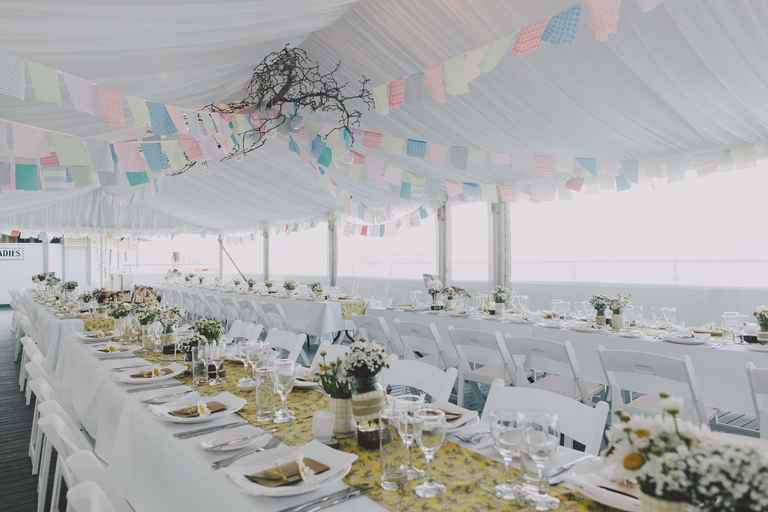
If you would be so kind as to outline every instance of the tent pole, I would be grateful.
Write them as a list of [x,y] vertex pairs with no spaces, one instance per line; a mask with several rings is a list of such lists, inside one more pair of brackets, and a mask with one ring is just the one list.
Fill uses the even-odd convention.
[[333,287],[337,286],[338,270],[338,239],[337,220],[335,214],[330,214],[328,220],[328,269],[329,285]]
[[91,237],[87,235],[86,240],[86,277],[87,287],[90,288],[92,287],[92,250]]
[[264,281],[270,281],[270,264],[269,258],[270,254],[269,245],[269,241],[270,237],[268,228],[265,228],[262,233],[263,235],[263,269]]
[[49,237],[47,232],[42,232],[40,235],[43,241],[42,260],[42,273],[49,273]]
[[104,237],[103,233],[99,233],[99,288],[104,288],[104,279],[105,275],[104,268]]
[[220,284],[223,284],[223,241],[222,236],[220,233],[218,236],[218,280]]
[[492,286],[506,286],[508,282],[510,247],[510,233],[506,203],[501,202],[491,203],[490,250],[490,278]]
[[437,268],[439,280],[446,286],[448,286],[451,278],[450,271],[451,252],[450,236],[450,218],[449,209],[446,202],[436,209],[437,219]]

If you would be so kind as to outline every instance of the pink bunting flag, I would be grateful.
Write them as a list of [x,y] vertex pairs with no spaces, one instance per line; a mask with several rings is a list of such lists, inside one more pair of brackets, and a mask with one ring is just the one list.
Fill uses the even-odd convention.
[[377,148],[381,145],[383,137],[382,133],[367,130],[363,132],[363,145],[368,148],[373,149]]
[[584,182],[584,178],[575,178],[575,177],[566,181],[565,186],[569,190],[578,192],[582,189]]
[[166,105],[166,109],[177,130],[178,134],[184,134],[190,132],[188,119],[185,116],[183,111],[179,109],[179,107],[172,105]]
[[119,130],[125,128],[125,118],[123,108],[122,96],[119,90],[111,88],[101,87],[97,87],[96,91],[98,110],[106,125],[112,130]]
[[389,88],[388,92],[389,100],[389,106],[390,110],[400,108],[405,102],[405,93],[406,79],[399,79],[397,80],[393,80],[389,82]]
[[461,195],[463,191],[463,187],[462,183],[450,180],[444,182],[446,193],[449,197],[455,197]]
[[555,166],[555,159],[553,155],[549,154],[535,154],[534,157],[534,168],[536,176],[551,176],[554,174]]
[[489,159],[492,165],[502,166],[506,166],[512,164],[512,159],[510,154],[504,153],[497,153],[493,152],[489,154]]
[[617,32],[621,0],[584,0],[590,14],[590,26],[597,41],[605,41],[613,34]]
[[59,161],[58,156],[54,151],[45,155],[40,158],[40,165],[43,167],[56,167],[60,165]]
[[349,151],[351,152],[353,158],[352,163],[355,165],[360,165],[365,164],[366,160],[366,156],[363,154],[353,150]]
[[198,160],[203,158],[203,153],[199,144],[197,140],[193,137],[184,133],[179,133],[179,141],[186,155],[189,160]]
[[440,163],[444,163],[448,161],[449,148],[442,144],[427,143],[427,149],[426,158],[431,162]]
[[435,103],[444,104],[448,101],[443,80],[443,74],[442,65],[438,64],[428,67],[425,71],[425,85]]
[[517,190],[516,186],[509,184],[499,184],[497,188],[501,202],[513,202],[517,197]]
[[146,171],[147,169],[146,163],[143,157],[139,151],[139,144],[132,142],[117,142],[113,145],[117,156],[119,169],[126,171]]
[[549,16],[547,18],[537,23],[523,27],[518,34],[515,42],[512,48],[512,52],[514,55],[521,56],[532,53],[540,47],[541,37],[549,21]]

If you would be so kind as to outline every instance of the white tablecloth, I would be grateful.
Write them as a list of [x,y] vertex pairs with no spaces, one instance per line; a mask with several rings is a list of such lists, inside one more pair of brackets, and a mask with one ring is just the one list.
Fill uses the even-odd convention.
[[282,297],[277,294],[269,295],[259,295],[251,293],[242,293],[231,290],[220,290],[208,288],[177,286],[156,287],[163,296],[168,296],[167,291],[172,290],[187,291],[205,295],[214,294],[231,297],[236,300],[247,299],[259,304],[281,304],[287,316],[289,328],[297,332],[318,336],[329,334],[351,329],[353,325],[351,321],[343,320],[341,303],[337,301],[327,301],[305,300],[294,298]]
[[752,361],[759,367],[768,367],[768,353],[751,352],[743,345],[733,345],[715,349],[709,345],[689,346],[643,339],[630,339],[611,334],[582,333],[568,330],[545,328],[531,325],[507,323],[493,320],[461,318],[438,314],[369,309],[368,315],[384,317],[389,323],[396,318],[405,321],[436,324],[443,340],[449,341],[447,328],[452,325],[458,328],[486,331],[500,331],[515,336],[533,336],[555,340],[571,340],[583,377],[587,381],[606,384],[606,379],[599,360],[597,349],[601,344],[609,349],[631,350],[680,357],[687,354],[691,357],[703,402],[706,406],[755,416],[755,412],[749,389],[745,368],[747,362]]

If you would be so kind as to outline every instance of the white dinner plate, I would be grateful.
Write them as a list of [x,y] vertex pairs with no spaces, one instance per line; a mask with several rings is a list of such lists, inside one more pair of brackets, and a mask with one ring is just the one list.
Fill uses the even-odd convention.
[[91,332],[78,332],[78,337],[85,342],[90,343],[95,343],[111,341],[115,338],[114,334],[105,335],[99,336]]
[[154,367],[150,364],[142,368],[133,368],[123,371],[115,373],[114,377],[116,381],[128,384],[148,384],[160,382],[172,379],[180,375],[186,371],[186,366],[178,363],[171,363],[168,367],[173,371],[169,374],[156,377],[142,378],[135,378],[130,376]]
[[[122,344],[120,343],[109,343],[102,346],[96,346],[92,347],[93,352],[96,357],[100,359],[119,359],[129,357],[133,355],[133,353],[140,349],[141,347]],[[118,348],[118,351],[112,352],[107,352],[101,351],[109,345],[112,345]]]
[[640,332],[634,331],[619,331],[618,335],[623,338],[628,338],[633,339],[640,338],[644,335]]
[[574,469],[565,480],[566,486],[587,497],[600,504],[627,512],[640,512],[640,500],[615,492],[606,489],[600,486],[611,488],[616,485],[600,473],[580,473]]
[[[228,476],[244,493],[255,496],[283,497],[300,495],[315,491],[330,483],[339,481],[350,472],[352,463],[357,459],[357,455],[339,451],[314,440],[303,447],[292,447],[281,445],[265,452],[258,453],[248,458],[249,462],[237,463],[226,472]],[[330,470],[316,476],[316,481],[310,484],[303,482],[289,486],[271,488],[254,483],[248,480],[245,475],[259,472],[297,459],[299,455],[316,460],[328,466]]]
[[768,344],[750,343],[752,344],[747,344],[747,349],[754,352],[768,352]]
[[[160,405],[150,405],[149,410],[158,417],[168,422],[189,424],[190,423],[203,423],[213,421],[236,413],[246,405],[247,401],[230,393],[225,391],[213,396],[201,396],[196,393],[191,393],[176,401]],[[226,406],[225,410],[217,413],[190,418],[173,416],[169,412],[185,407],[197,404],[198,401],[210,402],[215,401],[222,403]]]
[[662,341],[670,343],[685,345],[702,345],[707,343],[706,341],[700,338],[690,337],[684,337],[668,335],[662,338]]

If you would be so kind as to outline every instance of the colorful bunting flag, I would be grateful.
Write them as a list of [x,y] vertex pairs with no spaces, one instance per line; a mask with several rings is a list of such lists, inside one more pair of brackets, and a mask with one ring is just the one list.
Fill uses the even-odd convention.
[[10,96],[20,100],[24,100],[26,96],[25,92],[26,86],[25,68],[24,61],[16,56],[0,50],[0,95]]
[[565,186],[567,189],[578,192],[582,189],[584,182],[584,178],[578,178],[574,177],[566,181]]
[[96,87],[97,102],[101,116],[109,129],[114,130],[119,130],[125,127],[125,119],[122,102],[122,96],[119,90],[105,87]]
[[95,91],[94,85],[90,82],[77,76],[67,73],[61,72],[60,74],[67,89],[68,94],[73,107],[76,111],[93,115],[97,115],[97,109]]
[[425,80],[425,76],[423,72],[420,72],[409,75],[406,79],[405,90],[405,98],[408,105],[417,105],[425,102],[429,94],[429,92],[426,87]]
[[126,177],[130,186],[137,186],[149,183],[149,178],[146,172],[126,172]]
[[425,85],[431,96],[433,101],[438,104],[444,104],[448,102],[443,77],[442,66],[438,64],[428,67],[425,71]]
[[429,143],[427,146],[427,158],[430,162],[439,163],[445,163],[448,161],[449,149],[447,146],[440,144],[433,143]]
[[578,30],[578,25],[581,13],[581,5],[574,5],[551,18],[541,36],[541,41],[545,41],[554,44],[562,44],[574,41]]
[[405,150],[405,139],[399,137],[395,137],[387,135],[383,135],[381,142],[381,149],[386,152],[391,154],[402,155]]
[[133,142],[117,142],[113,144],[117,159],[118,168],[124,171],[145,171],[147,168],[146,163],[138,149],[138,144]]
[[146,102],[146,107],[149,113],[150,125],[154,134],[164,136],[171,135],[177,133],[176,127],[164,103],[150,102]]
[[51,133],[51,144],[58,157],[58,160],[65,166],[89,166],[91,163],[91,159],[83,140],[77,137],[56,133]]
[[621,0],[585,0],[585,4],[590,13],[590,26],[597,41],[607,41],[609,37],[617,32]]
[[549,22],[549,18],[546,19],[534,24],[524,27],[518,34],[511,52],[515,55],[520,56],[528,55],[539,48],[542,36]]
[[405,92],[406,80],[404,79],[393,80],[388,83],[388,104],[390,111],[401,107],[405,102]]
[[598,172],[597,160],[595,158],[581,157],[576,157],[574,161],[575,163],[574,167],[576,171],[585,172],[593,176],[597,176]]
[[488,49],[480,66],[480,71],[483,73],[488,73],[495,69],[510,49],[513,43],[513,36],[510,35],[496,40],[488,46]]
[[458,182],[450,180],[446,180],[444,183],[446,193],[449,198],[452,198],[461,195],[463,192],[463,185]]
[[457,169],[463,170],[467,168],[468,158],[468,148],[461,146],[451,146],[449,152],[451,165]]
[[147,164],[152,171],[159,172],[169,168],[170,164],[167,156],[163,152],[159,137],[154,137],[151,139],[147,139],[141,145],[141,151]]
[[44,131],[35,127],[13,123],[12,127],[13,147],[13,154],[17,157],[30,157],[36,159],[49,152],[48,147],[47,133]]
[[376,112],[382,115],[386,115],[389,114],[389,88],[387,83],[385,83],[380,85],[373,88],[371,92],[374,100]]
[[126,96],[125,99],[132,117],[134,126],[140,130],[141,134],[143,134],[149,130],[151,126],[149,114],[146,102],[143,98],[132,96]]
[[36,62],[28,61],[27,67],[33,91],[34,98],[39,101],[57,104],[62,105],[62,97],[58,77],[58,71],[52,68]]
[[14,181],[16,190],[33,191],[37,191],[41,189],[40,177],[38,173],[38,166],[31,163],[21,163],[17,162],[15,165],[15,179]]
[[167,111],[175,127],[175,132],[182,134],[190,133],[190,127],[189,116],[193,116],[193,114],[188,115],[178,107],[173,105],[166,105]]
[[445,91],[450,96],[454,96],[466,94],[469,92],[468,82],[465,73],[465,67],[466,57],[463,53],[445,61],[443,65],[443,69],[445,84]]
[[467,83],[470,83],[480,76],[481,72],[481,67],[489,50],[489,45],[485,45],[469,51],[465,52],[464,73],[464,77]]
[[412,191],[411,186],[412,188],[411,183],[403,181],[401,184],[400,191],[400,198],[406,200],[412,199],[411,198],[411,193]]
[[320,156],[319,154],[318,159],[318,164],[327,167],[331,165],[332,159],[332,151],[330,147],[326,146],[321,150]]
[[367,130],[363,132],[363,145],[368,148],[373,149],[380,147],[382,141],[383,135],[380,133]]
[[177,140],[163,140],[160,144],[163,153],[167,156],[169,163],[169,168],[174,169],[181,169],[188,163],[183,152],[181,146]]
[[43,184],[43,189],[48,190],[62,190],[74,188],[74,184],[67,167],[51,166],[42,169],[41,175]]
[[406,146],[406,154],[409,156],[419,158],[425,158],[427,151],[427,143],[424,141],[412,139],[408,139]]
[[615,176],[616,190],[620,192],[628,190],[632,187],[630,183],[623,175]]
[[185,133],[179,132],[179,140],[188,159],[192,161],[197,161],[203,158],[203,154],[199,143],[197,139]]
[[40,158],[40,166],[45,168],[50,167],[58,167],[60,164],[58,156],[54,151],[45,155]]

